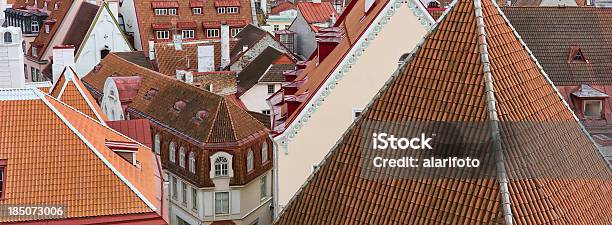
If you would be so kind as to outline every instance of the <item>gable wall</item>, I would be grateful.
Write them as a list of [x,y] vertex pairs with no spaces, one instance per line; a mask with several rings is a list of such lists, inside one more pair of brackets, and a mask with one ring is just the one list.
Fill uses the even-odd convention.
[[292,141],[286,146],[279,142],[282,136],[275,138],[279,145],[278,156],[278,183],[279,203],[281,207],[285,205],[305,181],[312,171],[312,165],[320,162],[352,122],[352,108],[364,108],[397,68],[399,59],[402,54],[412,51],[418,42],[427,32],[407,6],[403,4],[385,26],[376,38],[370,42],[368,48],[352,67],[350,71],[346,74],[309,120],[299,131]]

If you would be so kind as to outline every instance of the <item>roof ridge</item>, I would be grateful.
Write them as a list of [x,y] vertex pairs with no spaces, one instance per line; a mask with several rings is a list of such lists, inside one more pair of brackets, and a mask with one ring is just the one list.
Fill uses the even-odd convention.
[[494,151],[497,180],[500,186],[501,204],[502,208],[501,211],[504,217],[505,224],[509,225],[513,225],[513,216],[511,206],[511,198],[509,188],[509,179],[506,171],[505,158],[503,154],[499,124],[499,119],[497,109],[497,103],[495,95],[493,76],[491,71],[489,55],[488,49],[487,34],[485,29],[486,25],[484,21],[482,0],[473,0],[476,26],[477,26],[478,48],[481,60],[483,73],[484,89],[485,105],[489,121],[488,121],[491,131],[492,146]]
[[91,109],[97,118],[101,123],[105,124],[104,120],[96,108],[94,104],[95,103],[92,103],[87,95],[87,94],[81,87],[82,84],[76,72],[72,67],[68,66],[65,68],[69,68],[72,73],[72,75],[66,76],[66,84],[71,81],[87,104]]
[[238,134],[237,136],[235,126],[236,125],[233,120],[231,111],[230,110],[225,98],[222,98],[221,103],[225,105],[225,110],[227,110],[227,114],[229,118],[229,122],[231,126],[231,130],[234,137],[232,138],[235,140],[239,139],[238,138]]
[[[31,89],[38,97],[74,134],[93,152],[95,156],[99,158],[102,163],[110,169],[112,173],[124,183],[138,198],[142,200],[144,204],[148,206],[152,211],[157,211],[157,208],[125,177],[105,158],[103,154],[98,151],[84,136],[84,135],[73,126],[64,115],[61,114],[57,108],[53,106],[49,100],[42,91],[35,89]],[[59,103],[65,105],[65,104],[58,100],[55,100]],[[54,100],[56,98],[50,97]],[[77,109],[75,111],[80,113]],[[73,109],[72,107],[69,108]]]
[[218,119],[221,102],[220,100],[216,108],[214,118],[213,116],[213,121],[211,121],[211,129],[209,129],[209,133],[207,135],[206,140],[205,138],[204,143],[207,143],[210,139],[216,124],[217,119]]

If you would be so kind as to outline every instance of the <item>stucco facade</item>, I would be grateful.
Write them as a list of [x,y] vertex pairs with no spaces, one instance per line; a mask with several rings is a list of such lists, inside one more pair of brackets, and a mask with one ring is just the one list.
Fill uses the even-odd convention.
[[[250,89],[240,96],[240,99],[245,105],[249,111],[257,112],[267,114],[269,114],[270,107],[265,100],[272,94],[268,92],[268,85],[274,86],[274,91],[280,90],[281,83],[275,83],[259,82]],[[263,112],[268,109],[267,113]]]
[[312,29],[305,19],[302,14],[298,10],[298,14],[288,30],[295,32],[296,41],[296,54],[307,58],[313,53],[317,46],[316,39],[316,33]]
[[[229,67],[231,71],[236,71],[237,74],[243,69],[255,58],[269,46],[273,47],[281,51],[285,52],[286,48],[283,46],[270,35],[266,35],[260,39],[257,43],[250,47],[243,53],[235,60],[230,63]],[[241,47],[237,46],[235,47]]]
[[329,93],[322,104],[310,116],[307,123],[301,125],[300,131],[287,141],[287,136],[289,132],[285,132],[275,137],[279,147],[277,153],[278,163],[275,167],[278,177],[278,203],[281,208],[289,201],[300,187],[304,184],[316,165],[320,162],[353,121],[353,113],[366,106],[398,67],[399,58],[404,54],[412,51],[419,41],[427,32],[426,27],[422,25],[418,18],[405,3],[393,15],[374,40],[369,41],[368,46],[351,68],[337,84],[334,90]]

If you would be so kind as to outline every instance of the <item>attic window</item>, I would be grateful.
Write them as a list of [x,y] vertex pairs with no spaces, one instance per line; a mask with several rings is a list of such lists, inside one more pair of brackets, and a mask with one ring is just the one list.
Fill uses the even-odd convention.
[[201,110],[197,112],[195,118],[199,120],[203,120],[208,114],[208,111],[204,110]]
[[178,101],[173,105],[172,110],[176,112],[180,112],[186,105],[186,103],[184,101],[180,100]]
[[121,157],[132,164],[132,165],[136,165],[139,163],[136,159],[136,154],[138,150],[138,144],[133,142],[129,142],[113,141],[106,140],[105,145],[107,147],[112,150],[116,153]]
[[153,88],[152,88],[150,89],[146,92],[146,93],[144,97],[144,99],[149,100],[151,100],[157,93],[159,91]]
[[571,47],[570,49],[570,53],[568,59],[568,63],[589,63],[582,51],[581,48],[577,47]]
[[440,8],[440,3],[436,1],[430,1],[428,4],[427,8]]

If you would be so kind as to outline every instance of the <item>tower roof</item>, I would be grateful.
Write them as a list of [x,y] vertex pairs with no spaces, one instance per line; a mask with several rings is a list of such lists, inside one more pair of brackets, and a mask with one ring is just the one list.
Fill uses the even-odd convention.
[[103,123],[108,120],[105,115],[97,104],[95,100],[80,80],[72,67],[66,67],[58,79],[57,83],[52,88],[49,93],[50,95],[96,120]]
[[[434,29],[414,51],[339,141],[284,210],[277,224],[514,224],[544,224],[548,223],[609,224],[612,216],[608,209],[612,204],[612,174],[598,150],[541,68],[495,3],[490,0],[459,1],[455,2]],[[467,141],[476,141],[477,137],[486,136],[488,141],[477,149],[478,153],[494,156],[494,163],[471,170],[478,176],[467,176],[455,170],[401,169],[402,176],[391,176],[369,166],[370,154],[376,154],[366,140],[373,136],[367,131],[384,130],[389,123],[408,124],[412,122],[446,122],[480,124],[485,128],[474,131]],[[455,143],[466,136],[444,136]],[[420,150],[406,151],[407,156],[422,154]]]

